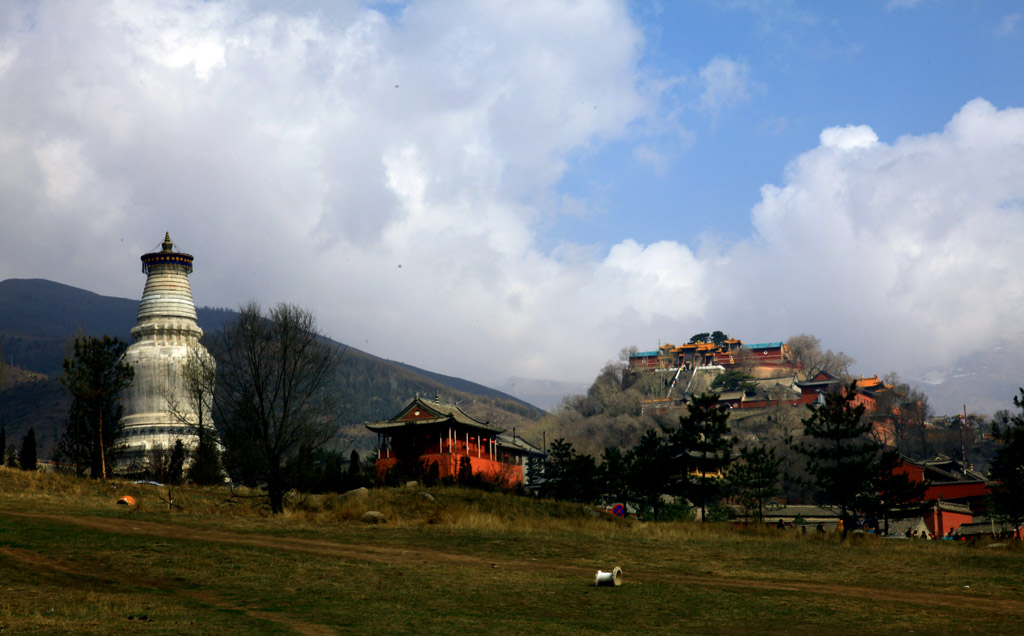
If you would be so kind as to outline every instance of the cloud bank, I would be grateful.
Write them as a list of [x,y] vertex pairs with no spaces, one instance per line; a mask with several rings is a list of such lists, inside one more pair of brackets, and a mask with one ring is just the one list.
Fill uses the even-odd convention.
[[[858,358],[867,373],[943,364],[1018,329],[1024,256],[1024,109],[997,109],[981,98],[965,105],[940,132],[882,142],[868,125],[828,128],[814,147],[792,160],[780,185],[765,185],[748,226],[693,247],[684,204],[662,241],[644,245],[625,235],[605,245],[548,244],[544,231],[567,209],[558,182],[580,154],[613,141],[641,156],[647,140],[634,139],[635,129],[677,129],[655,121],[665,110],[638,66],[645,41],[621,3],[418,2],[389,13],[356,3],[292,14],[243,2],[7,5],[0,13],[0,203],[6,228],[0,237],[0,277],[44,277],[111,295],[137,297],[143,286],[137,257],[155,247],[168,229],[180,248],[197,256],[192,290],[199,304],[233,307],[252,299],[295,302],[313,309],[328,335],[375,354],[495,385],[510,376],[587,380],[624,345],[654,348],[660,340],[683,341],[698,330],[723,329],[748,341],[775,340],[806,331]],[[749,70],[718,56],[706,66],[709,109],[745,99]]]

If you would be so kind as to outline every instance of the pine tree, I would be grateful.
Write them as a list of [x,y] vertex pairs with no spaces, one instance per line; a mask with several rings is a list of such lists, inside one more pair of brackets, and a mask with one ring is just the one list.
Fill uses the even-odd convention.
[[79,337],[74,340],[72,357],[64,359],[62,383],[72,398],[66,429],[60,443],[60,453],[74,461],[77,475],[81,476],[87,466],[93,478],[106,477],[117,438],[121,430],[120,418],[121,414],[120,392],[130,385],[134,376],[134,369],[122,359],[128,344],[116,338]]
[[630,466],[635,455],[632,451],[623,454],[621,449],[614,447],[606,447],[602,455],[602,462],[598,470],[605,495],[610,497],[613,501],[628,504],[631,497],[629,486]]
[[21,451],[19,454],[19,462],[22,470],[29,471],[33,471],[37,469],[37,451],[36,436],[34,428],[30,428],[23,439]]
[[457,473],[457,481],[460,485],[469,486],[473,484],[473,472],[470,458],[467,456],[460,457]]
[[857,382],[851,382],[845,390],[827,394],[823,404],[808,404],[810,415],[802,421],[804,426],[803,440],[793,445],[794,450],[806,458],[807,471],[820,499],[819,504],[839,512],[845,534],[849,530],[857,505],[871,489],[878,444],[868,437],[872,424],[862,421],[865,406],[855,403]]
[[778,493],[779,468],[782,461],[782,457],[777,457],[774,448],[761,445],[741,448],[739,460],[730,467],[728,475],[729,486],[735,494],[747,517],[756,516],[758,522],[763,522],[763,511],[765,502]]
[[1002,443],[993,458],[989,475],[992,485],[989,503],[993,516],[1011,526],[1016,535],[1020,537],[1020,529],[1024,522],[1024,389],[1020,389],[1020,394],[1014,397],[1014,405],[1023,411],[1014,415],[1006,425],[993,424],[993,437]]
[[550,452],[544,463],[544,483],[542,489],[543,495],[557,499],[584,502],[592,502],[597,498],[599,487],[598,472],[596,464],[592,456],[585,454],[578,454],[572,443],[560,438],[552,442]]
[[6,437],[7,439],[6,429],[4,426],[0,426],[0,465],[4,464],[6,460],[6,452],[7,444]]
[[217,485],[223,483],[223,474],[220,463],[220,455],[216,434],[211,427],[200,425],[194,428],[197,442],[192,455],[192,462],[189,467],[187,476],[189,481],[197,485]]
[[175,443],[170,456],[167,479],[170,484],[177,485],[182,482],[185,453],[182,441],[179,438]]
[[650,512],[654,520],[659,520],[662,508],[662,495],[669,491],[672,478],[671,463],[668,449],[663,438],[654,429],[648,429],[631,452],[633,456],[629,466],[629,489],[641,509]]
[[732,437],[728,422],[730,411],[727,405],[719,403],[718,393],[704,393],[692,398],[688,406],[688,414],[680,419],[680,425],[669,437],[668,443],[673,457],[682,471],[679,477],[679,492],[700,506],[702,521],[705,517],[707,504],[721,496],[723,485],[721,474],[731,461],[731,451],[736,440]]

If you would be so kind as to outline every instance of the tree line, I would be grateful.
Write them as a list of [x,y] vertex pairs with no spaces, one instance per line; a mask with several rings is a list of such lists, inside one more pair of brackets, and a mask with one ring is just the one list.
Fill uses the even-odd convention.
[[36,434],[34,428],[30,428],[22,439],[20,450],[13,444],[8,445],[6,427],[0,425],[0,465],[27,471],[37,470],[38,464]]
[[[763,520],[765,503],[780,493],[780,483],[788,479],[803,482],[818,505],[835,511],[847,531],[858,519],[887,533],[890,520],[920,515],[926,484],[914,481],[900,469],[901,453],[874,436],[863,404],[857,404],[855,380],[838,390],[824,394],[820,403],[808,404],[799,432],[786,438],[785,444],[802,462],[801,470],[783,474],[783,458],[772,445],[750,444],[739,447],[729,425],[731,409],[718,402],[719,394],[709,392],[693,397],[676,425],[647,429],[632,448],[606,447],[598,459],[578,451],[564,438],[555,439],[542,466],[542,494],[554,498],[598,504],[622,503],[643,518],[655,520],[699,515],[702,520],[724,520],[733,514],[724,504],[730,502],[742,518]],[[990,515],[1015,529],[1024,524],[1024,388],[1013,402],[1020,412],[1005,415],[991,427],[998,444],[992,463],[988,506]]]
[[[231,483],[264,488],[269,508],[275,513],[283,511],[285,492],[298,486],[308,491],[342,488],[365,483],[365,467],[355,451],[346,458],[335,445],[342,411],[335,391],[330,390],[343,352],[321,334],[311,313],[294,305],[280,304],[267,310],[252,302],[204,342],[212,356],[197,348],[189,353],[180,374],[183,399],[167,394],[167,411],[188,427],[193,444],[175,443],[172,449],[152,448],[146,464],[147,475],[171,483],[187,480],[199,484],[216,484],[230,477]],[[72,465],[77,474],[106,479],[124,448],[120,394],[133,380],[133,368],[122,359],[128,345],[116,338],[76,337],[70,356],[65,359],[62,382],[72,399],[65,430],[58,445],[58,458]]]

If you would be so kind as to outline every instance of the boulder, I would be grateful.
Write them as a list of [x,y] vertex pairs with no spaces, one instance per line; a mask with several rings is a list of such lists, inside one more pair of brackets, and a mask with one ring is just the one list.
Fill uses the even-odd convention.
[[384,514],[378,511],[368,511],[362,515],[361,520],[366,523],[379,524],[387,523],[387,520]]
[[346,492],[339,495],[338,499],[340,503],[345,503],[353,501],[362,500],[367,498],[369,494],[369,489],[365,487],[360,487]]

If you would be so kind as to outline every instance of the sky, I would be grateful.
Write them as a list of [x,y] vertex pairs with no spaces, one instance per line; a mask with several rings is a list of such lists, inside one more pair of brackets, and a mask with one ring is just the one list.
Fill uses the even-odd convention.
[[1024,285],[1024,6],[1008,1],[883,0],[851,3],[723,1],[501,0],[370,2],[13,1],[0,3],[0,278],[45,278],[110,296],[138,298],[145,282],[138,261],[170,232],[177,248],[196,256],[191,290],[198,305],[235,308],[250,301],[295,303],[314,312],[325,335],[376,355],[497,387],[512,377],[587,382],[624,347],[686,342],[694,332],[721,330],[748,343],[778,341],[807,332],[858,360],[854,372],[938,377],[956,360],[1021,336]]

